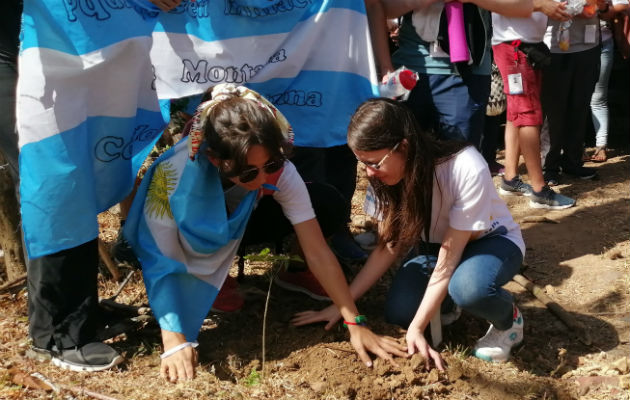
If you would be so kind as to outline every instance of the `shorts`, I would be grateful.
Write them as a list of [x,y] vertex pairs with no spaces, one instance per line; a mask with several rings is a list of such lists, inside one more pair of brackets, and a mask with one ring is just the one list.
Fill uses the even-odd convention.
[[[504,89],[507,99],[507,108],[506,119],[511,122],[517,127],[526,126],[541,126],[543,122],[543,116],[541,102],[542,70],[534,70],[527,61],[526,56],[522,51],[518,50],[518,63],[515,70],[514,51],[514,46],[508,43],[502,43],[493,46],[494,59],[503,79]],[[508,83],[507,79],[508,75],[516,72],[520,73],[523,84],[523,93],[512,95],[508,93]]]

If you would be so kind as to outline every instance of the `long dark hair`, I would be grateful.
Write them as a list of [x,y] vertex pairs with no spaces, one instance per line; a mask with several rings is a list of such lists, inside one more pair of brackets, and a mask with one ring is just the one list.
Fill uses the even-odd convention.
[[234,96],[219,103],[210,111],[205,127],[204,137],[208,145],[208,155],[230,163],[222,166],[227,172],[232,171],[236,172],[241,171],[247,166],[247,154],[250,148],[255,145],[260,145],[266,148],[272,159],[285,158],[289,156],[291,145],[284,137],[276,120],[270,111],[253,100]]
[[379,231],[379,242],[381,246],[391,242],[400,248],[416,245],[424,232],[424,239],[428,242],[431,222],[433,185],[436,165],[449,159],[468,145],[464,142],[446,141],[438,141],[431,135],[421,129],[411,110],[407,106],[392,100],[382,98],[368,100],[359,106],[352,117],[348,130],[348,144],[351,149],[361,151],[375,151],[392,147],[406,139],[406,144],[398,146],[397,152],[406,152],[403,179],[395,185],[389,187],[373,177],[369,179],[375,193],[378,213],[382,215]]

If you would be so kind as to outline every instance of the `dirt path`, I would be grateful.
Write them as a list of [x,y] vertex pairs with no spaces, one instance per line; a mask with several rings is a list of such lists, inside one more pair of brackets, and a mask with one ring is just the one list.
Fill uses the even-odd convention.
[[[262,315],[268,280],[265,266],[251,265],[241,287],[247,298],[246,307],[238,313],[209,316],[200,335],[200,366],[197,379],[187,384],[170,385],[162,383],[158,376],[160,343],[157,327],[152,325],[116,338],[113,345],[125,354],[128,361],[122,368],[105,373],[83,374],[57,370],[49,365],[24,358],[27,343],[26,304],[24,291],[0,295],[3,317],[0,323],[0,399],[48,398],[44,391],[26,390],[11,383],[11,366],[27,373],[39,372],[55,382],[82,387],[119,399],[252,399],[577,399],[629,399],[628,363],[630,328],[629,222],[630,218],[630,155],[613,156],[606,164],[596,165],[601,177],[598,181],[567,180],[558,190],[579,200],[574,209],[552,212],[529,209],[526,198],[508,198],[507,202],[516,220],[521,223],[527,246],[524,275],[541,287],[588,329],[593,341],[590,346],[584,345],[532,295],[515,282],[506,286],[516,295],[526,323],[524,344],[507,364],[492,365],[468,356],[468,350],[487,328],[485,323],[466,315],[445,330],[444,354],[449,366],[447,373],[426,372],[419,356],[399,361],[398,369],[377,360],[373,369],[362,367],[347,340],[347,333],[340,327],[327,332],[320,326],[294,328],[287,323],[293,313],[305,309],[322,307],[322,303],[273,287],[268,326],[266,371],[260,371]],[[400,338],[405,332],[382,321],[383,300],[391,277],[390,273],[358,303],[375,331]],[[146,302],[140,278],[136,277],[118,300],[133,304]],[[117,222],[110,216],[103,216],[101,238],[110,241],[115,237]],[[113,292],[114,283],[102,279],[101,289],[103,297]],[[550,221],[527,222],[532,216],[546,217]],[[357,197],[354,212],[359,215],[361,201]]]

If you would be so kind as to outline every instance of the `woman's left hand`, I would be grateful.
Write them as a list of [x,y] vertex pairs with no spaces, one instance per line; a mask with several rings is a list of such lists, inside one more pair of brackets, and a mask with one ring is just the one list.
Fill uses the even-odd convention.
[[425,367],[430,370],[430,362],[432,359],[436,366],[439,370],[444,371],[444,364],[439,352],[430,347],[423,333],[420,329],[410,326],[407,332],[406,337],[408,354],[410,355],[418,352],[423,356],[426,361]]
[[397,367],[399,366],[393,359],[392,355],[404,358],[410,357],[405,351],[405,347],[397,342],[395,338],[377,335],[365,326],[355,326],[348,326],[351,336],[350,340],[357,353],[366,366],[371,367],[372,361],[368,353],[369,352],[374,354],[380,358],[388,361],[393,365]]
[[331,305],[319,311],[315,311],[311,310],[297,313],[292,317],[291,323],[296,326],[301,326],[314,323],[323,322],[327,322],[325,326],[325,330],[330,330],[341,318],[338,308],[333,305]]

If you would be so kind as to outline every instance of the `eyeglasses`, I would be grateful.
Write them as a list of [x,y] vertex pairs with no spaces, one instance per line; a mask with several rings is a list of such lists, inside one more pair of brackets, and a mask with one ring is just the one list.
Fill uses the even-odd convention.
[[271,174],[276,172],[282,168],[285,162],[285,158],[279,158],[268,162],[261,167],[254,167],[248,168],[244,170],[239,173],[235,173],[232,171],[226,172],[222,169],[222,173],[227,177],[231,178],[238,177],[238,180],[242,183],[246,183],[250,182],[255,179],[258,175],[261,169],[267,174]]
[[379,170],[387,159],[389,157],[394,153],[399,146],[401,142],[398,142],[379,162],[375,163],[371,163],[363,161],[357,158],[358,161],[368,167],[375,170]]

